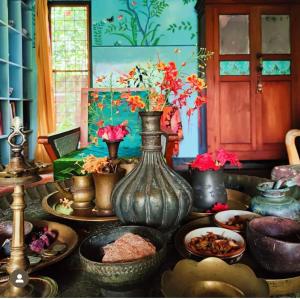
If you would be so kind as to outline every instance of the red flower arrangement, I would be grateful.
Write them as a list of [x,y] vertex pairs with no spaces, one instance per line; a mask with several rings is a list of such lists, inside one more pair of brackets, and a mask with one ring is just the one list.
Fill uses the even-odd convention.
[[196,158],[190,165],[191,168],[197,169],[201,171],[205,171],[210,170],[216,171],[223,167],[228,161],[232,166],[236,166],[240,167],[242,165],[241,164],[236,154],[227,152],[223,149],[218,149],[215,154],[215,159],[212,153],[206,153],[197,155]]
[[122,140],[125,136],[129,134],[129,132],[127,128],[127,122],[123,122],[120,124],[115,126],[109,125],[102,127],[98,129],[98,136],[102,138],[104,141],[108,141],[113,142]]

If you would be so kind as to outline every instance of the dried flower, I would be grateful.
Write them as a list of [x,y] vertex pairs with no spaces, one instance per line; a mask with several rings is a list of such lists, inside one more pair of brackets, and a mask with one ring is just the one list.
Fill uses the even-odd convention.
[[107,157],[102,158],[98,158],[92,155],[87,156],[83,161],[82,172],[85,173],[116,173],[118,167],[118,163],[108,159]]

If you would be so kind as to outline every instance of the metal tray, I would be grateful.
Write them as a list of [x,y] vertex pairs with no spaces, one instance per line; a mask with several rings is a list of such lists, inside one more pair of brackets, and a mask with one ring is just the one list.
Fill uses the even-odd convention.
[[64,197],[58,192],[60,191],[56,191],[43,198],[42,203],[42,208],[48,213],[57,217],[76,221],[95,222],[103,222],[118,221],[118,218],[115,216],[104,216],[97,214],[97,211],[91,209],[83,211],[79,214],[78,212],[77,215],[74,211],[71,213],[63,213],[62,210],[59,210],[60,205],[59,200]]
[[[58,232],[57,240],[50,246],[54,246],[57,243],[62,243],[66,245],[66,249],[61,253],[50,258],[44,259],[36,265],[32,266],[28,269],[28,272],[31,273],[41,269],[49,266],[60,261],[69,255],[73,251],[76,246],[78,242],[78,236],[76,232],[71,228],[65,225],[60,223],[43,220],[39,221],[31,221],[35,227],[43,227],[48,226],[48,230],[53,230]],[[0,282],[6,282],[10,277],[6,274],[0,277]]]
[[[300,274],[280,275],[269,272],[265,270],[260,267],[246,250],[246,251],[239,263],[245,264],[252,268],[253,270],[259,278],[264,278],[267,282],[269,286],[270,292],[270,296],[286,295],[295,293],[300,292]],[[188,251],[186,249],[184,245],[184,238],[187,233],[197,228],[211,226],[216,226],[212,218],[207,216],[192,221],[186,224],[178,230],[175,236],[174,243],[175,241],[175,247],[179,254],[184,258],[188,258],[196,260],[199,260]]]
[[[229,207],[229,209],[240,210],[247,210],[249,207],[249,205],[251,198],[248,194],[238,191],[231,189],[226,189],[227,193],[228,200],[227,203]],[[189,218],[193,219],[201,217],[207,217],[207,216],[215,214],[216,213],[210,213],[202,212],[192,211],[189,216]]]

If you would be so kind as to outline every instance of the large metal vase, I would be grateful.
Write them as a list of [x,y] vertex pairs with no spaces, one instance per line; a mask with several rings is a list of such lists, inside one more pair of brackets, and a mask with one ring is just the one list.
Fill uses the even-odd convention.
[[137,167],[121,180],[115,187],[112,194],[112,200],[114,209],[116,214],[123,223],[139,224],[146,225],[158,228],[162,230],[170,230],[176,228],[180,221],[187,216],[191,209],[192,205],[192,189],[188,182],[174,171],[168,167],[162,154],[160,123],[160,119],[162,112],[140,112],[142,123],[142,157]]
[[222,168],[216,171],[210,170],[204,171],[200,171],[197,169],[193,169],[191,172],[191,178],[193,190],[193,195],[194,199],[193,206],[197,211],[205,211],[211,209],[215,203],[227,203],[227,195],[225,186],[224,181],[224,176]]

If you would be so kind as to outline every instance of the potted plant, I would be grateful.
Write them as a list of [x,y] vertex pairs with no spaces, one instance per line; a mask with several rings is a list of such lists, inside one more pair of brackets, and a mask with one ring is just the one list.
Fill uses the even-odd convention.
[[240,163],[236,155],[228,152],[223,149],[219,149],[214,154],[210,153],[206,153],[197,155],[194,161],[189,164],[191,175],[191,179],[193,191],[193,206],[197,211],[214,212],[218,210],[223,210],[228,208],[226,204],[227,200],[227,195],[224,182],[223,166],[227,163],[231,165],[240,167]]
[[82,168],[84,172],[92,174],[95,186],[95,205],[99,215],[107,216],[109,215],[113,215],[113,209],[112,205],[111,198],[112,191],[117,182],[125,175],[125,169],[119,167],[119,161],[106,158],[98,158],[92,155],[90,155],[84,159],[84,162]]

